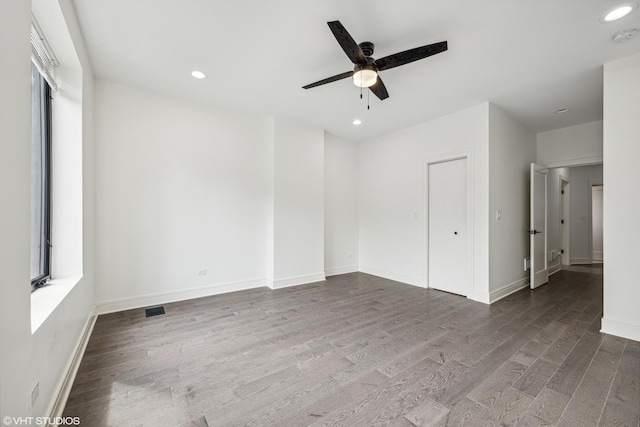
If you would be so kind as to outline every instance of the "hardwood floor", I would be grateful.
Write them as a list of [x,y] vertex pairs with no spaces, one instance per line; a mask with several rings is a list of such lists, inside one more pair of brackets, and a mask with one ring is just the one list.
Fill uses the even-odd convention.
[[164,305],[167,314],[146,319],[142,309],[99,316],[64,411],[65,416],[79,416],[83,426],[233,426],[240,425],[315,426],[510,426],[638,426],[640,421],[640,343],[599,333],[602,303],[602,275],[563,270],[552,276],[550,283],[533,291],[525,289],[489,306],[439,291],[422,289],[359,273],[332,277],[325,282],[273,291],[263,288]]

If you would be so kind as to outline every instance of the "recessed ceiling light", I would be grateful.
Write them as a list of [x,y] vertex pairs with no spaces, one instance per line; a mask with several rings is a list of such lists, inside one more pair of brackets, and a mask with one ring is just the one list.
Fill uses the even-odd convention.
[[632,12],[638,5],[635,3],[629,3],[618,6],[614,9],[610,11],[601,18],[601,22],[612,22],[620,19]]
[[204,72],[197,70],[193,70],[191,73],[192,76],[197,79],[202,79],[206,78],[206,74]]
[[569,108],[562,108],[555,111],[556,114],[562,114],[567,112],[568,110],[569,112]]
[[623,30],[618,32],[613,35],[612,40],[617,43],[623,43],[628,41],[636,35],[638,31],[637,29],[626,29],[628,30]]
[[359,119],[355,119],[352,123],[352,124],[358,126],[356,125],[361,125],[362,123],[363,122]]

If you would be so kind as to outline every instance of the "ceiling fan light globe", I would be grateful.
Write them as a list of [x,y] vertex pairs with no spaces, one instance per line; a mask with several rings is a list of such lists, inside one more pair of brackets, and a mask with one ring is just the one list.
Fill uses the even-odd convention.
[[354,72],[353,77],[354,84],[358,87],[367,88],[372,86],[376,83],[377,79],[377,73],[375,70],[367,69],[362,69]]

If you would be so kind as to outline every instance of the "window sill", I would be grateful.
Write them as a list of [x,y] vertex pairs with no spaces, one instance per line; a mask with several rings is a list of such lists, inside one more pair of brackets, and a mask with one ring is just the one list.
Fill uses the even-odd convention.
[[38,289],[31,293],[31,331],[33,335],[39,328],[64,299],[68,294],[80,280],[83,276],[76,276],[51,280],[48,285]]

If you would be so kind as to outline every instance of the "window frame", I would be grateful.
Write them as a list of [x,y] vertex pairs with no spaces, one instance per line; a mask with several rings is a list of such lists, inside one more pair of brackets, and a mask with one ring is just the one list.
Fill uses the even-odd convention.
[[[41,102],[38,106],[32,105],[32,108],[40,108],[41,112],[40,117],[42,121],[41,126],[42,143],[40,164],[42,184],[41,205],[40,241],[44,243],[44,247],[40,247],[40,267],[41,273],[36,277],[31,279],[31,292],[46,285],[51,276],[51,254],[52,196],[52,90],[50,85],[42,74],[38,71],[38,83],[42,92]],[[38,68],[32,63],[32,73],[34,68]]]

